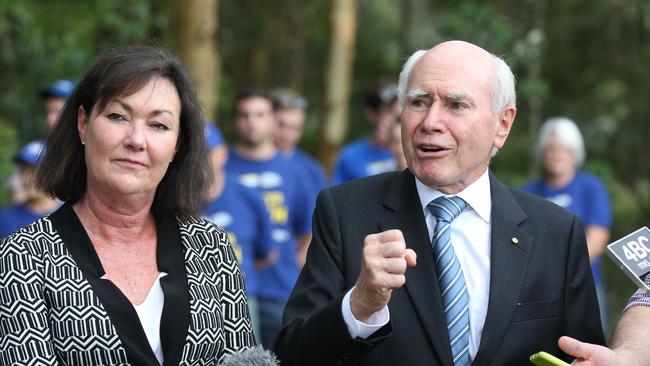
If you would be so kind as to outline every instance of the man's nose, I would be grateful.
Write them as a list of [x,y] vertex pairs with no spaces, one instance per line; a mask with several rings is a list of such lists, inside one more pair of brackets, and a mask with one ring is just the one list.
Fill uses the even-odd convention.
[[434,101],[431,105],[426,114],[422,123],[422,128],[426,131],[435,131],[444,128],[446,119],[446,115],[443,103],[438,101]]

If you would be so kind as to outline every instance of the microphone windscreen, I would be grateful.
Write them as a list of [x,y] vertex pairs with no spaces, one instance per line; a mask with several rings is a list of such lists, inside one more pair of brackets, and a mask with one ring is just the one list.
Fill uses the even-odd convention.
[[228,355],[220,365],[223,366],[279,366],[279,362],[273,353],[264,349],[260,346],[256,346],[256,347],[245,350],[242,352]]

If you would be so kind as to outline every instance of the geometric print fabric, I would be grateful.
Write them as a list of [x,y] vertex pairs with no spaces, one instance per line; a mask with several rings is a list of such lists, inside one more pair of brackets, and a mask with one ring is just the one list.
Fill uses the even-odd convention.
[[[0,241],[0,365],[129,365],[125,350],[105,309],[84,277],[49,219],[45,217]],[[213,224],[198,218],[190,218],[185,221],[178,221],[189,291],[190,324],[186,335],[180,365],[215,365],[227,355],[254,346],[254,340],[250,326],[242,276],[225,233]]]

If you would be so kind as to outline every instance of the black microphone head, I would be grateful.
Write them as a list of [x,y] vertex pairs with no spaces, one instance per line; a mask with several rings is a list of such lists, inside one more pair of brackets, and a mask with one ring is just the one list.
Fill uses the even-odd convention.
[[239,353],[228,355],[220,365],[223,366],[279,366],[279,362],[273,353],[264,349],[260,346],[256,346],[256,347],[245,350]]

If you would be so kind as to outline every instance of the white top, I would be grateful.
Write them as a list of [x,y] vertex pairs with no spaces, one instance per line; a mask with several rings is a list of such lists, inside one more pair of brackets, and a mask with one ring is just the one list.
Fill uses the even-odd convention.
[[156,279],[144,301],[139,305],[133,304],[141,323],[148,341],[160,365],[163,365],[163,355],[160,337],[160,326],[164,301],[164,294],[160,284],[160,279],[168,274],[162,271]]
[[[491,243],[491,195],[488,169],[479,178],[455,196],[461,197],[468,203],[468,207],[451,223],[451,238],[454,249],[463,270],[469,297],[470,337],[470,356],[473,360],[479,348],[480,340],[486,317],[489,297]],[[370,320],[371,324],[366,324],[355,319],[351,312],[349,301],[352,288],[343,299],[342,310],[345,322],[352,337],[366,338],[387,323],[390,318],[388,306],[373,315]],[[435,219],[426,207],[430,202],[443,194],[436,190],[425,185],[416,178],[416,185],[427,227],[430,240],[432,239],[435,226]]]

